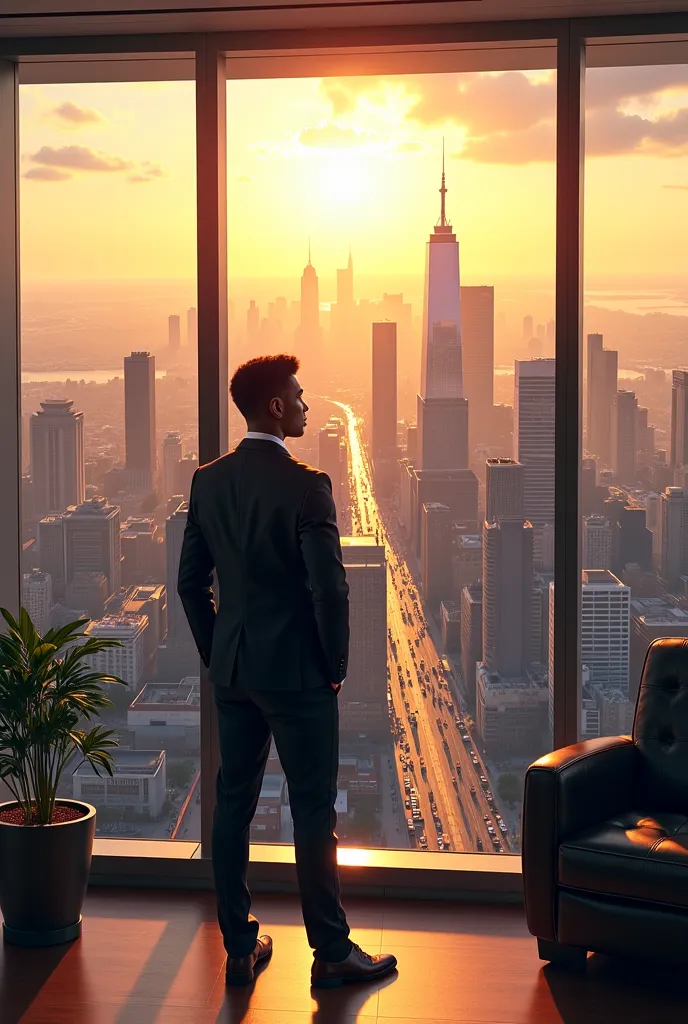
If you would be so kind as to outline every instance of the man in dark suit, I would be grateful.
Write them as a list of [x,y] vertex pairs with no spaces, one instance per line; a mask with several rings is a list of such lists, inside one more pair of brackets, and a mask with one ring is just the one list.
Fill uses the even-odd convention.
[[[221,762],[213,827],[212,852],[220,924],[228,957],[226,977],[229,984],[246,984],[254,978],[254,967],[270,957],[273,943],[250,914],[250,894],[246,884],[250,824],[256,809],[272,736],[286,776],[293,820],[296,863],[305,927],[314,955],[311,984],[323,987],[376,978],[393,970],[397,961],[390,955],[369,956],[352,942],[340,897],[335,835],[338,758],[338,692],[346,677],[349,637],[348,594],[330,478],[290,456],[284,439],[304,435],[307,407],[296,374],[299,364],[294,356],[280,355],[256,358],[239,367],[231,380],[231,396],[247,422],[247,435],[234,451],[197,470],[193,480],[179,572],[178,590],[203,662],[209,669],[218,715]],[[218,603],[213,593],[213,570],[217,574]]]

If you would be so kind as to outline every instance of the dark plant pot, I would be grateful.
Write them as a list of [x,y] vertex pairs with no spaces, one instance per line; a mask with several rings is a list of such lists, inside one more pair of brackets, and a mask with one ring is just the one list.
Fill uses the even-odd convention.
[[[81,912],[89,875],[95,827],[95,807],[80,801],[59,798],[56,804],[74,807],[84,811],[83,817],[67,822],[38,826],[15,825],[0,821],[0,909],[4,918],[3,938],[9,944],[34,947],[55,945],[73,940],[81,934]],[[0,804],[0,811],[18,807],[15,801]]]

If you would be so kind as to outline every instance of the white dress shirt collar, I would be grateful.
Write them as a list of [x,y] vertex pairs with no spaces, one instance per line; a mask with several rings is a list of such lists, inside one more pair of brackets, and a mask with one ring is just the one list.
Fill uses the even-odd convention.
[[287,447],[284,440],[272,434],[254,431],[247,431],[246,436],[245,434],[246,439],[266,440],[271,441],[279,445],[288,451]]

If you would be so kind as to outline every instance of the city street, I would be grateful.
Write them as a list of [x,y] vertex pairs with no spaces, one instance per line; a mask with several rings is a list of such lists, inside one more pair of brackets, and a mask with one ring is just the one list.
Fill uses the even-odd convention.
[[[385,521],[374,495],[370,465],[360,436],[358,420],[350,406],[335,401],[346,417],[351,465],[352,532],[375,535],[386,548],[388,572],[388,686],[390,713],[390,728],[395,740],[395,763],[399,788],[410,806],[399,809],[399,835],[407,834],[415,845],[434,850],[502,852],[509,850],[508,836],[500,828],[500,816],[479,749],[466,724],[453,685],[427,627],[417,587],[392,523]],[[408,826],[414,799],[421,814],[412,829]],[[396,830],[387,839],[390,846],[395,845]],[[404,775],[410,781],[409,792],[405,792]]]

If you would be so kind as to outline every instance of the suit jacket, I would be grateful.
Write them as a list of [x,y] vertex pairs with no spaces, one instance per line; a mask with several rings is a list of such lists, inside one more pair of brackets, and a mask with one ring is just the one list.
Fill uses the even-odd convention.
[[[214,684],[228,687],[235,671],[238,684],[250,689],[298,690],[344,680],[347,668],[349,639],[349,591],[343,563],[331,483],[327,475],[293,458],[283,447],[269,440],[244,439],[234,451],[198,469],[194,475],[179,569],[178,591],[201,657]],[[218,603],[213,590],[213,569],[217,577]]]

